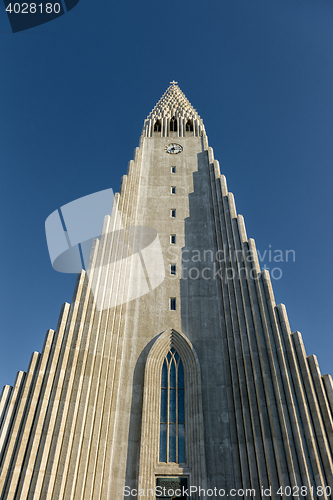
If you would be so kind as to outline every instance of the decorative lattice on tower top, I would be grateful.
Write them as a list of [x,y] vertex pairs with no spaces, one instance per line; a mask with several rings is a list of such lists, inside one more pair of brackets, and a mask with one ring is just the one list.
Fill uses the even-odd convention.
[[196,136],[201,136],[205,135],[205,131],[203,122],[200,116],[186,97],[177,84],[177,82],[173,81],[162,96],[144,122],[143,135],[147,137],[152,137],[154,133],[166,137],[172,133],[179,137],[184,137],[187,133]]

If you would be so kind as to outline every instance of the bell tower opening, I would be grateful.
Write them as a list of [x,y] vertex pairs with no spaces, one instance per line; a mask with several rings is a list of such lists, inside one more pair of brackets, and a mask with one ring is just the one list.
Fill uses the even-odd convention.
[[188,120],[186,124],[186,132],[193,132],[193,122],[190,120]]
[[161,124],[160,120],[156,120],[155,124],[154,125],[154,132],[161,132]]
[[178,129],[177,124],[177,119],[173,116],[170,121],[170,132],[177,132]]

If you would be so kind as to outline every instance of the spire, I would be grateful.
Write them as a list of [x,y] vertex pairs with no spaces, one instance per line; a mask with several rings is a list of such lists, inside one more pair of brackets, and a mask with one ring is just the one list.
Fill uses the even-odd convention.
[[200,117],[179,87],[178,82],[172,81],[166,91],[150,113],[147,118],[150,119],[154,119],[171,118],[173,115],[177,118],[187,118],[192,120],[199,119],[200,121]]
[[[196,129],[198,133],[200,128],[200,133],[194,135],[202,135],[201,133],[204,133],[204,128],[202,120],[197,112],[179,87],[177,82],[173,80],[161,98],[157,103],[145,121],[146,135],[151,137],[151,124],[155,123],[157,120],[161,122],[165,120],[169,121],[173,117],[182,122],[186,125],[187,121],[193,124],[197,124]],[[162,131],[162,135],[165,135]]]

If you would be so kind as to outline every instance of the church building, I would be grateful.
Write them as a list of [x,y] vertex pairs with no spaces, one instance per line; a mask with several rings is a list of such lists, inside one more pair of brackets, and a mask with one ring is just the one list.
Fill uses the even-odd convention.
[[78,275],[72,302],[63,304],[56,330],[48,330],[41,353],[33,352],[27,372],[18,372],[14,385],[3,387],[0,400],[0,500],[102,500],[190,498],[194,500],[223,497],[281,499],[296,497],[324,500],[333,499],[333,383],[330,375],[322,376],[315,355],[307,356],[300,332],[291,332],[285,306],[276,304],[268,271],[261,271],[254,240],[248,238],[243,217],[237,213],[235,202],[208,141],[203,121],[176,83],[172,82],[145,121],[139,144],[114,200],[111,214],[106,214],[99,239],[94,240],[87,269]]

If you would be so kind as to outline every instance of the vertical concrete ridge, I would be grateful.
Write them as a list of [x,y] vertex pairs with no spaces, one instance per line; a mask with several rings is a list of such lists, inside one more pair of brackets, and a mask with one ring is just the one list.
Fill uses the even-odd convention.
[[133,162],[136,163],[137,163],[138,159],[139,156],[141,151],[139,147],[136,147],[134,151]]
[[237,218],[237,213],[234,196],[233,193],[229,192],[227,196],[228,200],[229,210],[229,212],[231,219],[236,218]]
[[21,437],[20,433],[24,425],[27,407],[29,403],[29,399],[38,367],[39,367],[40,355],[38,352],[34,352],[31,357],[26,376],[23,384],[22,391],[18,399],[14,415],[7,433],[6,445],[3,448],[0,457],[1,468],[0,471],[0,489],[1,495],[5,493],[6,482],[10,474],[10,465],[13,459],[15,461],[15,454],[20,437]]
[[13,389],[13,387],[9,385],[5,385],[2,390],[0,398],[0,431],[1,433],[1,428],[2,422],[8,406],[10,399],[11,393]]
[[317,484],[328,485],[333,489],[333,477],[332,473],[333,467],[332,459],[330,449],[322,419],[321,414],[316,395],[308,364],[304,346],[300,332],[297,331],[292,334],[292,337],[295,348],[304,386],[307,402],[313,425],[313,429],[318,449],[321,459],[322,469],[316,480]]
[[272,387],[270,366],[267,354],[265,323],[262,317],[262,298],[259,283],[260,275],[257,274],[254,262],[252,256],[253,248],[252,250],[246,242],[243,245],[245,256],[246,274],[248,285],[249,299],[250,307],[252,312],[254,328],[254,337],[251,343],[251,348],[256,369],[255,379],[260,417],[260,422],[262,431],[265,454],[268,479],[268,483],[276,492],[281,484],[281,459],[276,442],[276,437],[277,433],[274,428],[275,416],[274,405],[272,405]]
[[[41,366],[38,376],[40,387],[37,406],[33,418],[32,425],[28,445],[25,452],[24,461],[21,467],[21,471],[19,480],[15,495],[16,500],[25,498],[31,482],[33,473],[38,470],[39,464],[37,457],[38,451],[42,449],[42,434],[49,403],[54,375],[58,360],[58,354],[62,339],[62,335],[69,310],[69,304],[65,303],[62,307],[56,331],[52,337],[46,337],[46,344],[43,348]],[[45,364],[48,348],[49,352],[46,364]],[[44,372],[41,370],[44,365]],[[36,390],[34,395],[36,396]]]
[[[116,336],[112,344],[110,343],[106,352],[104,367],[106,380],[112,380],[113,384],[106,384],[104,391],[104,398],[101,402],[102,414],[103,418],[101,424],[101,429],[99,435],[99,443],[94,478],[94,482],[93,499],[97,499],[106,494],[106,489],[109,482],[108,471],[109,460],[112,459],[113,453],[112,446],[107,449],[106,443],[112,441],[112,435],[114,431],[116,423],[115,417],[115,404],[118,399],[119,383],[117,388],[114,382],[116,379],[116,366],[115,361],[119,355],[120,360],[127,353],[119,351],[121,339],[123,345],[125,340],[125,336],[120,334],[124,316],[127,306],[125,302],[119,306],[118,313],[118,321],[115,323],[115,317],[109,318],[109,328],[113,328],[116,332]],[[124,203],[123,208],[125,212],[128,223],[134,225],[136,222],[136,217],[139,195],[141,172],[142,157],[141,152],[136,155],[136,161],[134,161],[130,177],[130,183],[127,191],[124,197]]]
[[[96,467],[97,460],[97,456],[101,457],[103,454],[100,449],[105,448],[106,441],[105,436],[98,438],[101,434],[102,414],[107,422],[108,412],[101,411],[107,387],[112,387],[112,384],[105,384],[109,378],[106,374],[107,365],[110,356],[111,342],[112,339],[117,340],[117,336],[114,331],[113,336],[105,334],[112,331],[114,329],[107,326],[109,321],[108,314],[104,311],[101,317],[101,323],[94,326],[96,331],[105,332],[104,336],[100,336],[101,347],[96,352],[105,352],[101,359],[97,354],[97,362],[95,352],[93,353],[94,361],[91,365],[93,370],[90,374],[88,378],[94,381],[95,385],[90,390],[91,397],[98,398],[88,404],[89,408],[94,409],[94,415],[90,412],[88,421],[86,419],[84,435],[87,439],[90,435],[90,443],[85,444],[85,451],[81,452],[80,465],[75,477],[80,477],[80,482],[73,480],[71,474],[68,479],[66,489],[68,496],[74,489],[74,485],[76,484],[75,494],[89,497],[93,491],[94,496],[96,491],[98,497],[99,482],[94,479],[95,475],[93,471]],[[114,198],[118,209],[124,221],[130,219],[127,207],[132,199],[130,186],[135,184],[135,174],[136,162],[132,162],[130,171],[125,183],[123,183],[121,195]],[[107,263],[109,252],[112,252],[110,244],[112,239],[108,237],[104,246],[104,258]],[[121,294],[122,285],[119,289],[120,283],[120,274],[112,279],[113,285]],[[112,243],[114,252],[114,246],[118,244],[117,234],[113,239]],[[103,288],[107,278],[107,273],[104,277],[104,283],[100,282],[99,287]],[[111,317],[111,326],[114,320],[114,311]],[[141,157],[136,150],[135,158]],[[108,233],[112,233],[111,227]],[[100,438],[100,445],[97,444]]]
[[[256,375],[251,375],[251,370],[249,365],[248,372],[248,384],[252,386],[253,380],[260,380],[262,375],[261,369],[268,370],[267,361],[264,361],[266,356],[266,340],[257,336],[260,335],[260,313],[255,329],[253,323],[253,314],[257,309],[255,305],[256,300],[255,295],[246,284],[253,281],[252,273],[252,269],[248,270],[246,266],[248,259],[244,259],[239,252],[240,246],[240,235],[238,229],[237,221],[233,218],[235,241],[239,243],[236,251],[236,255],[238,262],[238,274],[241,286],[243,305],[243,311],[252,311],[252,315],[246,316],[247,320],[246,329],[250,346],[248,350],[252,363],[252,369],[256,369]],[[261,419],[262,416],[259,411],[259,406],[258,402],[260,401],[262,411],[262,396],[259,396],[260,387],[256,386],[252,387],[252,403],[251,407],[253,411],[253,425],[257,425],[257,446],[261,446],[262,440],[261,433],[264,433],[265,424]],[[271,456],[270,462],[262,463],[261,468],[263,480],[267,482],[267,475],[266,468],[267,466],[270,478],[276,476],[274,469],[275,461]],[[257,456],[266,456],[266,461],[268,461],[269,452],[268,448],[264,453],[258,447]],[[234,205],[233,198],[228,195],[228,201],[230,199],[231,208],[230,213],[235,216],[236,212]],[[257,357],[252,355],[257,352],[258,346],[261,360],[262,367],[256,363]],[[269,430],[266,422],[266,436],[270,434]],[[271,418],[276,420],[273,413],[270,410]],[[270,392],[266,386],[266,398]],[[268,410],[272,401],[268,398]],[[259,431],[258,422],[261,422],[261,431]],[[244,346],[246,343],[246,337],[244,334]],[[247,303],[253,307],[248,308]],[[283,456],[278,459],[280,463]],[[247,271],[244,276],[243,270]],[[246,245],[244,249],[246,253]],[[247,281],[245,279],[246,275]]]
[[303,445],[306,449],[307,453],[305,453],[304,458],[308,465],[309,475],[314,477],[318,485],[323,483],[324,479],[322,473],[319,453],[315,436],[304,387],[302,381],[302,374],[299,365],[296,352],[293,341],[286,309],[283,304],[279,304],[276,308],[278,314],[283,336],[286,351],[295,391],[297,406],[300,420],[304,435]]
[[[70,307],[61,349],[59,355],[59,359],[50,402],[49,413],[50,416],[46,424],[48,428],[47,457],[47,464],[48,474],[43,477],[43,485],[39,484],[35,485],[35,490],[30,492],[31,498],[39,498],[41,494],[52,498],[52,493],[56,479],[56,474],[59,463],[59,459],[63,445],[66,449],[66,442],[62,439],[64,438],[65,426],[68,414],[68,410],[71,403],[71,394],[73,387],[73,379],[75,372],[75,366],[78,351],[77,347],[80,340],[81,332],[79,325],[78,318],[82,315],[83,299],[87,290],[88,281],[86,277],[86,273],[83,270],[78,276],[74,295],[74,299]],[[42,492],[39,491],[42,486]]]
[[109,229],[111,214],[108,214],[104,216],[103,223],[102,227],[101,234],[100,238],[106,234],[107,232],[108,234]]
[[[246,438],[248,449],[248,457],[250,470],[251,488],[255,488],[256,491],[260,491],[260,486],[267,481],[267,475],[265,463],[260,460],[264,458],[261,433],[256,395],[256,391],[253,382],[254,375],[253,370],[253,358],[249,343],[249,338],[253,332],[253,328],[252,315],[246,315],[247,285],[244,280],[244,263],[243,250],[240,245],[240,241],[237,223],[237,216],[233,196],[230,192],[224,200],[224,205],[227,239],[229,250],[230,265],[228,278],[229,292],[233,297],[237,314],[234,320],[234,329],[236,340],[236,347],[239,375],[241,383],[240,385],[246,433]],[[237,330],[235,328],[237,322]]]
[[227,181],[225,175],[221,175],[220,178],[220,182],[222,195],[223,197],[228,195]]
[[[297,413],[297,403],[288,361],[287,361],[285,344],[283,340],[280,323],[277,317],[274,294],[269,274],[266,270],[262,275],[265,291],[267,298],[268,309],[272,335],[272,346],[274,346],[274,360],[278,379],[282,405],[280,405],[281,410],[280,415],[284,436],[284,442],[287,447],[286,452],[288,459],[289,467],[293,472],[296,483],[299,487],[304,486],[310,487],[312,483],[307,469],[306,462],[304,459],[306,452],[302,442],[300,424]],[[288,446],[285,442],[288,441]]]
[[207,154],[208,152],[208,158],[209,164],[213,164],[215,169],[214,160],[214,152],[212,147],[208,147]]
[[[103,437],[101,434],[99,453],[97,464],[99,474],[95,474],[93,500],[98,499],[99,495],[107,497],[110,486],[110,479],[108,472],[117,458],[114,454],[113,445],[114,440],[112,438],[116,430],[118,415],[116,409],[119,403],[122,366],[123,366],[123,358],[126,354],[125,344],[126,340],[131,342],[131,339],[126,339],[122,332],[125,330],[127,301],[123,300],[123,302],[118,308],[118,314],[111,319],[110,328],[112,327],[115,333],[114,341],[110,347],[109,361],[107,374],[107,378],[113,382],[108,385],[106,396],[104,400],[103,423],[103,432],[106,438],[103,442]],[[124,195],[122,208],[126,216],[128,223],[134,225],[137,221],[136,219],[138,207],[142,162],[142,155],[140,151],[136,156],[128,189]],[[131,271],[130,266],[124,264],[122,281],[124,286],[126,281],[126,277]],[[107,449],[105,445],[106,441],[112,444]],[[89,499],[87,493],[85,498]],[[116,364],[116,360],[121,361]]]
[[[221,272],[222,270],[221,286],[217,288],[218,297],[222,305],[220,315],[220,320],[222,336],[222,341],[225,348],[223,350],[225,369],[227,384],[228,410],[230,415],[229,422],[229,432],[225,436],[225,440],[229,440],[232,452],[233,461],[234,465],[226,482],[226,487],[231,488],[234,484],[238,489],[244,484],[241,464],[244,460],[239,443],[239,429],[242,429],[241,422],[239,419],[239,407],[236,403],[235,393],[238,391],[238,380],[236,372],[236,364],[234,342],[232,334],[232,329],[229,303],[227,295],[227,285],[224,278],[226,265],[222,235],[222,215],[223,209],[222,200],[225,193],[222,183],[216,182],[215,176],[213,171],[210,167],[210,178],[213,214],[215,241],[217,252],[223,252],[224,259],[219,264]],[[227,469],[228,463],[222,465]]]
[[269,487],[268,474],[267,454],[264,443],[264,425],[259,403],[263,395],[259,382],[262,376],[261,370],[257,353],[258,352],[256,335],[253,315],[250,303],[250,291],[248,285],[249,278],[245,260],[246,256],[243,243],[239,229],[238,221],[238,217],[231,220],[231,226],[233,234],[233,260],[237,266],[235,270],[240,286],[239,293],[239,311],[244,317],[243,326],[241,330],[241,339],[243,347],[243,355],[245,360],[247,389],[249,396],[250,410],[254,440],[255,453],[257,462],[259,484],[256,488],[256,492],[262,486]]
[[[70,466],[75,467],[75,462],[70,460],[74,439],[78,434],[77,430],[80,428],[80,414],[85,411],[86,401],[83,390],[84,375],[93,319],[96,308],[90,290],[88,279],[86,279],[84,285],[84,289],[74,327],[74,340],[68,361],[71,367],[71,372],[66,382],[71,389],[67,397],[68,403],[66,410],[67,413],[64,422],[62,433],[62,444],[60,452],[59,463],[57,468],[53,490],[54,498],[63,497],[67,477],[70,476]],[[101,235],[102,247],[106,235]]]
[[[73,435],[73,439],[71,453],[72,459],[68,453],[67,465],[68,471],[66,477],[66,483],[62,481],[62,492],[65,487],[65,498],[70,497],[77,486],[77,478],[82,467],[82,462],[86,461],[89,454],[88,437],[87,426],[92,425],[93,417],[90,410],[94,407],[90,400],[96,397],[96,391],[93,382],[94,366],[98,352],[98,344],[101,340],[100,330],[101,318],[105,315],[105,311],[97,311],[91,300],[90,302],[88,315],[89,319],[89,329],[86,330],[86,338],[85,345],[87,346],[82,352],[81,361],[79,365],[81,369],[82,386],[80,400],[78,404],[76,425],[73,429],[68,429],[69,434]],[[93,269],[95,273],[92,278],[94,284],[93,288],[98,290],[103,287],[104,278],[103,271],[109,255],[109,249],[113,231],[117,227],[117,218],[111,215],[108,228],[101,240]],[[80,478],[79,487],[83,488],[85,484],[81,473]],[[119,201],[119,197],[115,199],[115,205]]]
[[[54,336],[54,330],[48,330],[45,339],[39,363],[34,377],[32,383],[29,396],[28,396],[24,413],[24,418],[21,423],[19,432],[17,434],[18,439],[15,448],[15,452],[11,452],[10,465],[8,463],[8,471],[5,490],[7,500],[17,498],[17,490],[18,482],[23,471],[27,456],[27,449],[31,441],[34,437],[32,431],[38,404],[40,401],[40,395]],[[4,460],[4,468],[6,466]]]
[[332,376],[328,374],[326,374],[322,376],[322,378],[326,392],[327,398],[329,402],[331,412],[331,416],[333,419],[333,383]]
[[128,164],[127,175],[128,176],[130,176],[132,173],[135,163],[133,160],[130,160]]
[[[286,411],[286,404],[284,390],[279,383],[280,377],[278,361],[282,361],[283,367],[283,359],[276,360],[276,352],[281,355],[281,344],[277,347],[273,337],[279,337],[276,322],[275,324],[273,313],[275,304],[274,295],[265,282],[266,274],[262,278],[266,286],[266,294],[265,299],[262,303],[266,301],[270,317],[266,321],[262,322],[259,311],[256,305],[256,294],[254,288],[250,285],[255,283],[251,266],[245,270],[246,282],[240,267],[238,272],[241,277],[241,282],[243,282],[244,300],[249,293],[249,306],[245,305],[245,311],[252,311],[252,315],[249,316],[248,329],[249,341],[251,345],[250,351],[252,359],[253,366],[256,366],[258,348],[259,346],[259,358],[261,362],[262,369],[267,370],[271,373],[276,371],[274,378],[275,382],[274,386],[277,393],[275,398],[277,406],[281,407],[280,402]],[[287,437],[286,451],[289,473],[289,485],[302,485],[298,469],[297,457],[293,453],[293,445],[288,442],[292,435],[290,427],[288,411],[285,416],[281,410],[280,415],[282,419],[281,431],[285,438]],[[260,384],[258,384],[262,377],[262,372],[259,364],[254,375],[250,380],[254,380],[256,386],[259,415],[259,419],[263,419],[263,395],[260,391]],[[267,448],[265,450],[270,479],[269,484],[277,481],[271,478],[277,475],[274,472],[275,459],[269,458],[271,450]],[[267,423],[261,422],[261,427],[263,435],[269,437],[271,433],[267,426]],[[267,405],[270,405],[272,400],[268,386],[266,390]],[[243,245],[245,254],[248,247],[246,243]],[[249,263],[246,255],[244,263],[245,266]],[[264,359],[268,355],[269,366]],[[283,452],[279,459],[284,461]],[[235,220],[234,221],[235,227],[238,227]],[[263,331],[261,325],[266,327]],[[273,422],[273,415],[271,412],[271,418]],[[257,292],[261,291],[259,286]],[[278,483],[274,485],[278,488]],[[245,283],[249,284],[248,288]]]
[[[236,254],[236,260],[232,254],[232,263],[235,259],[238,263],[238,268],[236,271],[240,277],[242,286],[241,287],[243,298],[242,297],[243,302],[242,307],[243,313],[249,309],[245,306],[247,300],[246,298],[249,290],[244,279],[242,281],[242,271],[244,268],[244,257],[241,256],[240,247],[240,242],[238,248],[232,247],[231,252]],[[262,484],[274,484],[274,480],[269,483],[267,483],[267,471],[266,466],[268,469],[270,478],[274,478],[276,474],[274,469],[275,465],[275,461],[274,456],[271,456],[270,463],[266,464],[263,461],[260,468]],[[248,345],[245,352],[249,352],[247,356],[245,353],[245,360],[249,355],[252,360],[252,368],[250,363],[247,366],[247,378],[249,386],[253,385],[250,381],[254,377],[250,375],[254,365],[253,353],[257,352],[257,345],[255,337],[249,350]],[[240,330],[243,332],[243,350],[247,344],[246,334],[244,335],[246,331],[249,336],[249,340],[251,343],[251,329],[253,333],[253,319],[250,313],[246,320],[247,325]],[[233,197],[232,195],[228,194],[229,210],[230,219],[235,219],[237,215]],[[249,393],[251,390],[252,396],[252,405],[253,411],[256,411],[258,416],[258,406],[255,398],[258,397],[258,392],[255,392],[254,388],[248,387]],[[258,420],[253,415],[252,420],[253,429],[256,425],[257,445],[258,447],[262,441],[261,435],[257,425]],[[240,234],[237,225],[235,225],[236,221],[233,221],[234,229],[235,241],[240,240]],[[259,366],[257,366],[257,375],[254,379],[261,378],[261,370]],[[255,296],[252,295],[252,306],[255,310]],[[267,427],[266,429],[265,443],[267,440]],[[263,430],[264,423],[261,422],[262,427],[260,428]],[[269,450],[267,449],[265,454],[269,454]],[[255,391],[259,391],[258,386]],[[260,400],[262,407],[262,397]],[[275,481],[275,482],[278,486],[279,482]],[[255,251],[256,260],[258,259]],[[248,279],[252,281],[250,276]],[[245,253],[247,249],[245,246]],[[229,242],[229,248],[230,246],[230,240]],[[233,271],[235,271],[234,267]]]
[[127,180],[127,176],[126,174],[122,176],[120,185],[119,194],[120,196],[123,192],[123,191],[125,188]]
[[[224,319],[227,332],[229,356],[231,367],[231,386],[233,390],[232,398],[235,411],[236,431],[237,447],[239,451],[239,455],[241,476],[237,479],[243,484],[252,484],[249,460],[249,453],[252,460],[252,466],[256,467],[256,460],[253,461],[252,451],[253,443],[251,432],[251,420],[247,414],[249,408],[246,390],[244,386],[244,369],[242,357],[240,353],[240,335],[237,314],[237,307],[235,303],[234,290],[228,278],[228,272],[233,271],[232,264],[233,257],[230,250],[228,224],[230,227],[230,218],[228,200],[228,196],[223,196],[221,191],[220,198],[215,192],[215,177],[211,181],[213,200],[215,197],[214,208],[216,205],[215,218],[215,232],[217,240],[217,248],[224,252],[224,258],[220,264],[222,275],[222,298],[224,305]],[[210,171],[213,174],[212,168]]]
[[261,300],[262,315],[264,325],[266,345],[272,381],[272,390],[271,403],[274,409],[275,429],[277,436],[277,448],[279,452],[281,467],[281,472],[284,485],[297,486],[299,473],[297,461],[293,460],[293,451],[291,450],[290,437],[288,439],[288,426],[289,422],[286,418],[284,411],[286,404],[284,390],[281,380],[281,372],[277,357],[275,340],[273,332],[272,318],[270,312],[275,306],[275,301],[269,289],[270,282],[268,272],[262,271],[259,281]]
[[100,240],[97,238],[93,240],[87,268],[87,273],[89,277],[89,282],[90,280],[90,274],[93,270],[94,269],[98,253],[99,246]]
[[16,374],[16,378],[10,396],[9,400],[6,406],[5,412],[3,416],[0,431],[0,479],[2,474],[6,474],[6,471],[2,471],[2,458],[4,449],[6,445],[7,440],[10,430],[12,421],[15,415],[18,403],[19,403],[22,390],[26,376],[26,372],[20,371]]
[[30,491],[28,498],[40,498],[40,493],[46,468],[54,430],[61,388],[56,385],[61,375],[61,356],[65,341],[64,337],[71,308],[69,304],[65,303],[62,308],[59,319],[45,379],[36,420],[35,425],[34,439],[31,445],[25,473],[21,479],[19,499],[25,499],[26,491]]
[[326,432],[327,439],[330,445],[331,458],[332,460],[333,440],[333,421],[330,409],[328,400],[326,394],[324,385],[317,358],[315,355],[309,355],[307,359],[315,390],[317,397],[318,402],[322,417],[323,422]]
[[[96,317],[97,323],[95,322],[94,327],[95,331],[100,332],[99,336],[95,335],[96,340],[98,343],[90,355],[90,360],[87,366],[90,367],[89,372],[86,373],[86,377],[89,382],[89,401],[87,405],[88,409],[88,414],[85,423],[84,437],[86,441],[82,450],[79,467],[77,475],[81,480],[76,482],[76,495],[83,495],[82,490],[90,489],[91,481],[87,481],[88,467],[88,457],[91,466],[94,466],[96,458],[96,450],[98,447],[96,440],[96,432],[98,433],[99,422],[101,417],[98,405],[98,396],[103,398],[103,388],[101,385],[101,380],[103,380],[104,385],[108,379],[107,377],[102,378],[102,368],[103,360],[106,356],[102,354],[105,349],[105,342],[110,342],[111,338],[111,330],[109,331],[106,326],[107,324],[109,311],[107,307]],[[111,239],[106,240],[105,254],[108,255]],[[68,482],[69,487],[72,487],[72,482],[70,476]]]
[[237,219],[239,236],[242,244],[248,241],[247,234],[245,226],[244,218],[242,215],[238,214]]
[[217,179],[215,180],[220,179],[221,175],[219,162],[218,160],[214,160],[213,162],[214,168],[214,174],[216,178]]
[[[280,305],[274,307],[274,316],[276,323],[276,327],[280,335],[275,334],[277,338],[277,351],[281,364],[282,378],[286,396],[287,404],[287,410],[289,414],[290,423],[291,427],[290,434],[293,438],[296,455],[294,458],[295,462],[297,461],[299,467],[300,479],[299,487],[306,486],[311,493],[312,477],[311,466],[309,460],[307,447],[304,438],[304,429],[299,407],[299,403],[295,386],[295,370],[294,361],[290,362],[290,357],[294,358],[295,356],[291,342],[290,334],[288,332],[289,324],[285,309]],[[288,342],[286,342],[285,336],[289,335]]]
[[252,278],[256,277],[256,275],[260,275],[261,271],[258,256],[254,239],[250,238],[248,241],[248,245],[249,251],[248,256],[248,260],[252,262],[252,268],[254,272]]

